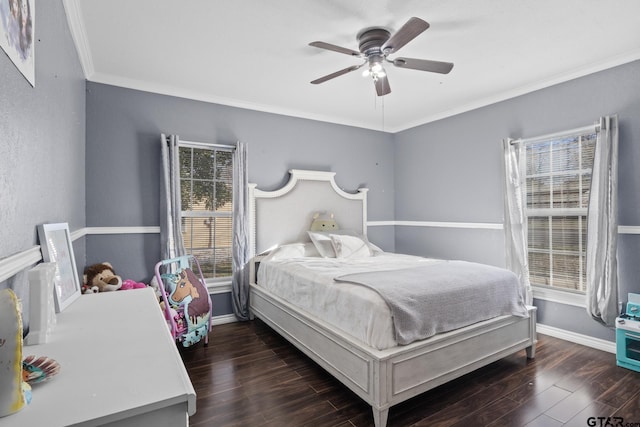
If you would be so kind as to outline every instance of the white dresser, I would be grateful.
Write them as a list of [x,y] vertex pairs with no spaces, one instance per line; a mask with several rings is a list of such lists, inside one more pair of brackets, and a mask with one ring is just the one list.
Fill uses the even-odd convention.
[[195,413],[196,395],[178,351],[169,333],[153,289],[143,289],[112,292],[82,296],[57,316],[57,323],[48,343],[24,347],[23,355],[49,356],[61,364],[60,373],[47,382],[33,385],[33,401],[19,412],[0,419],[0,426],[95,426],[99,425],[172,427],[188,425],[188,416]]

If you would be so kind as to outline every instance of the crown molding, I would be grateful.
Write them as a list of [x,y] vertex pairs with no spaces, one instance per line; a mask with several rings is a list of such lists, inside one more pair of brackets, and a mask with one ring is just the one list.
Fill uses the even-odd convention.
[[635,49],[630,51],[607,59],[596,63],[588,64],[583,67],[564,73],[558,74],[551,77],[509,90],[497,93],[470,103],[463,105],[399,126],[386,129],[388,133],[394,134],[423,125],[484,107],[524,95],[582,77],[619,66],[636,61],[640,59],[640,49]]
[[95,73],[95,69],[93,64],[91,52],[86,31],[82,17],[80,1],[76,0],[63,0],[63,4],[67,18],[70,32],[76,48],[85,79],[89,80]]
[[386,133],[391,132],[371,126],[370,123],[327,115],[319,114],[267,104],[262,104],[239,99],[223,97],[211,94],[153,82],[123,77],[105,73],[95,72],[86,79],[92,82],[156,94],[175,97],[248,110],[274,114],[290,117],[328,123],[337,125],[353,127]]
[[[498,93],[458,107],[447,110],[398,126],[386,126],[382,129],[365,122],[289,109],[271,105],[259,104],[243,100],[220,97],[204,93],[161,84],[102,73],[96,73],[93,66],[83,25],[78,15],[75,19],[79,22],[69,25],[78,27],[81,47],[76,40],[77,50],[81,56],[81,62],[86,62],[85,73],[87,80],[97,83],[111,85],[136,90],[239,108],[329,123],[366,129],[390,134],[394,134],[430,123],[484,107],[514,98],[572,80],[632,62],[640,59],[640,50],[638,49],[565,73],[559,74],[534,83]],[[76,9],[77,0],[64,0],[65,4],[72,3]]]

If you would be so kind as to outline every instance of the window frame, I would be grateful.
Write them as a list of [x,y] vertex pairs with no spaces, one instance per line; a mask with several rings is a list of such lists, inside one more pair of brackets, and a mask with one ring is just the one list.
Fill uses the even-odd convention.
[[[222,151],[234,153],[236,148],[235,145],[229,145],[213,143],[199,142],[179,140],[178,144],[178,148],[205,149],[215,151]],[[205,283],[211,294],[227,292],[231,290],[233,271],[230,276],[218,277],[204,277]],[[232,218],[232,231],[233,229],[233,212],[225,212],[184,210],[181,205],[180,220],[181,225],[184,218],[212,217],[217,218]],[[232,190],[237,185],[232,175]],[[231,236],[231,247],[233,253],[233,231]],[[181,188],[183,181],[182,177],[178,176]]]
[[[576,208],[529,208],[527,201],[527,163],[526,146],[532,144],[588,135],[593,133],[596,144],[599,130],[598,125],[591,125],[560,132],[516,141],[521,151],[520,160],[520,183],[522,190],[522,203],[525,219],[528,223],[530,217],[551,217],[576,216],[582,220],[581,216],[585,217],[583,221],[587,221],[588,206]],[[582,307],[586,307],[586,291],[583,291],[531,282],[531,273],[529,275],[534,298]],[[592,170],[592,166],[586,169],[582,163],[583,157],[579,151],[579,168],[571,171],[581,173],[586,171],[590,174]],[[567,171],[555,172],[550,169],[545,175],[551,176],[567,174]],[[578,231],[580,244],[585,248],[585,253],[581,256],[586,256],[586,241],[582,241],[582,234]],[[529,256],[530,246],[527,242],[527,259]],[[551,188],[550,205],[553,198],[553,192]],[[579,268],[582,270],[583,263],[581,259]],[[548,251],[553,252],[553,248],[549,247]],[[580,189],[583,184],[580,180]],[[578,149],[582,151],[582,145]]]

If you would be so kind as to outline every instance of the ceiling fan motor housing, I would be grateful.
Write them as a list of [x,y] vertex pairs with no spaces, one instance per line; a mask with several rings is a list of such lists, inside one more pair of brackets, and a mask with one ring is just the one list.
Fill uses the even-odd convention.
[[374,55],[382,56],[381,46],[392,36],[387,29],[380,27],[371,27],[362,30],[358,33],[357,38],[359,45],[359,51],[367,57]]

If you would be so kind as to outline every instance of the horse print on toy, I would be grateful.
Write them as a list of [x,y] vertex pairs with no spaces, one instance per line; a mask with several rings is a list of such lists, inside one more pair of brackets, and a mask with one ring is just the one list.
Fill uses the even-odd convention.
[[175,288],[170,297],[171,302],[176,305],[185,305],[185,312],[191,324],[196,324],[198,317],[208,313],[209,307],[207,291],[195,274],[191,269],[183,269],[178,274],[178,280]]
[[185,318],[187,326],[186,331],[182,332],[181,342],[186,347],[199,341],[208,334],[211,313],[209,295],[207,289],[190,268],[185,268],[180,270],[175,274],[169,274],[161,275],[170,292],[168,299],[171,307]]

